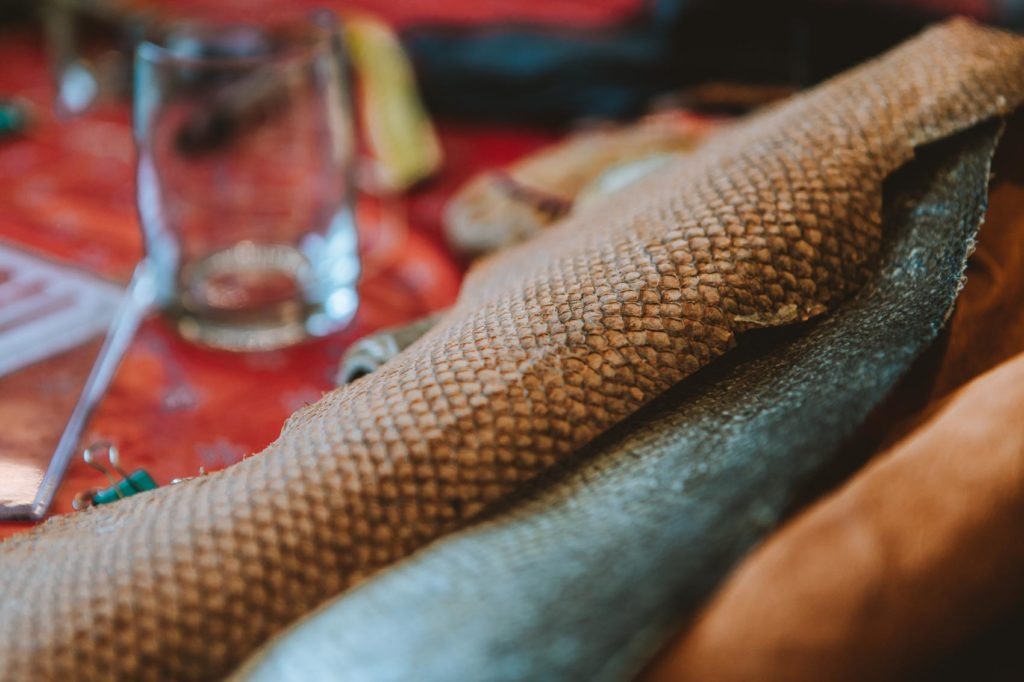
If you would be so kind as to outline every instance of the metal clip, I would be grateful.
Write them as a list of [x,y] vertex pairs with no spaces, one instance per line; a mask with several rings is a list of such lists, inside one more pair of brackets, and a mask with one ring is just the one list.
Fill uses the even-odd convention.
[[[105,440],[88,446],[82,454],[85,462],[102,473],[111,484],[108,488],[84,490],[78,493],[73,500],[74,509],[79,510],[92,506],[106,504],[150,490],[160,487],[148,472],[140,468],[128,474],[120,465],[119,453],[115,445]],[[100,461],[97,456],[101,452],[105,454],[106,464]],[[114,476],[114,471],[120,478]]]

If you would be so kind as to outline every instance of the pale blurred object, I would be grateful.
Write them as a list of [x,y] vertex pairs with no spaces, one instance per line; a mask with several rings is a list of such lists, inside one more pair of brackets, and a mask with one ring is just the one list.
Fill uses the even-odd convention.
[[[691,152],[716,125],[712,121],[681,112],[665,112],[622,127],[603,127],[574,134],[565,141],[522,160],[500,171],[481,174],[470,181],[449,201],[444,214],[445,234],[451,247],[469,256],[483,255],[523,241],[572,212],[584,192],[588,202],[621,188],[644,175],[643,168],[653,173],[658,167],[651,159]],[[612,168],[640,162],[630,173],[618,173],[616,178],[604,177]]]
[[118,287],[97,278],[17,250],[0,245],[0,378],[33,363],[73,348],[103,331],[111,320],[121,293]]
[[128,48],[138,37],[157,25],[157,19],[151,10],[132,0],[41,0],[34,8],[41,20],[54,87],[54,108],[59,116],[67,118],[84,114],[100,101],[106,98],[127,96],[130,90],[130,61]]
[[344,34],[361,93],[360,104],[361,118],[373,156],[371,185],[385,193],[400,192],[435,173],[442,163],[442,151],[434,128],[420,100],[412,67],[395,34],[387,25],[375,19],[363,15],[347,20],[344,25]]

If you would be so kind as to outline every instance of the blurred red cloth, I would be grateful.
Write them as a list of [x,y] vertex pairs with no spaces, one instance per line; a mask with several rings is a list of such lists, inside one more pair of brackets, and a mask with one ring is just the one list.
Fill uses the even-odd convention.
[[[455,299],[463,267],[447,250],[440,236],[440,214],[447,197],[470,175],[487,166],[507,163],[549,142],[553,136],[527,131],[441,128],[446,163],[443,172],[424,187],[399,201],[360,196],[358,211],[364,272],[360,286],[361,302],[357,318],[349,328],[329,338],[284,351],[238,355],[197,348],[180,339],[158,318],[145,323],[88,429],[83,444],[106,438],[118,444],[127,467],[146,467],[160,483],[229,465],[249,454],[258,452],[276,437],[287,415],[331,389],[339,357],[352,340],[381,327],[402,323],[448,305]],[[68,263],[125,283],[142,250],[134,199],[134,154],[127,103],[105,103],[83,117],[61,122],[51,114],[52,90],[40,39],[30,34],[7,34],[0,37],[0,95],[23,97],[37,106],[39,119],[26,137],[0,142],[0,240]],[[77,459],[71,466],[50,512],[71,512],[71,500],[77,491],[106,484],[98,473]],[[0,523],[0,540],[29,526],[23,523]]]

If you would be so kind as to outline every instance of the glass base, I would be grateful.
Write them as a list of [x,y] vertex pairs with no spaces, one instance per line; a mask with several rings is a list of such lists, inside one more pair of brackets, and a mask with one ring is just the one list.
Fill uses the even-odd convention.
[[182,272],[181,299],[167,309],[182,337],[199,344],[230,351],[262,351],[278,349],[342,329],[355,315],[358,300],[354,284],[333,289],[326,295],[313,296],[310,291],[311,269],[307,258],[294,247],[283,245],[263,245],[246,242],[215,253],[193,264]]

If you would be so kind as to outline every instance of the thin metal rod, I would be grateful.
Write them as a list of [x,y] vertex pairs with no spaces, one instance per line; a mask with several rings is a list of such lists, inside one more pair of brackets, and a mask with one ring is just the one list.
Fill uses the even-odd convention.
[[155,286],[151,265],[145,260],[137,265],[123,299],[114,317],[92,369],[53,454],[48,468],[29,513],[29,518],[38,519],[45,514],[62,479],[67,466],[75,452],[89,418],[102,397],[106,392],[117,368],[135,336],[141,322],[149,311],[155,301]]

